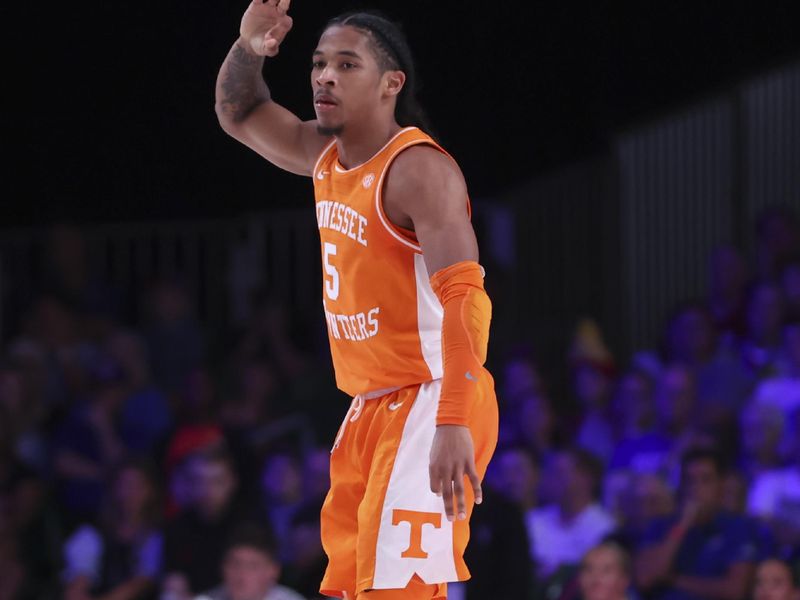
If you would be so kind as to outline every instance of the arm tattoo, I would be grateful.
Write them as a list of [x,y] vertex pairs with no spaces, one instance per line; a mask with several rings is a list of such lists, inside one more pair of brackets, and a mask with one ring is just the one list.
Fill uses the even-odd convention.
[[235,122],[241,122],[258,106],[270,101],[271,96],[261,72],[264,61],[263,57],[253,55],[249,53],[237,43],[233,46],[226,60],[226,71],[222,79],[221,88],[222,93],[220,103],[222,114],[230,118]]

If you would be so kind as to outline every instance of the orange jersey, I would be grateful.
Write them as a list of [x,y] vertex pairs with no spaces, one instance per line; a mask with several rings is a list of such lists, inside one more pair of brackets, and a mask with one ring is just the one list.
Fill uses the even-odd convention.
[[446,153],[432,138],[417,128],[411,127],[402,130],[368,161],[352,169],[344,169],[339,162],[336,143],[332,142],[321,154],[314,169],[313,177],[323,264],[323,300],[338,388],[350,395],[378,393],[443,377],[441,337],[443,308],[432,290],[421,249],[413,233],[393,225],[382,210],[382,191],[388,169],[399,153],[413,145],[426,144]]

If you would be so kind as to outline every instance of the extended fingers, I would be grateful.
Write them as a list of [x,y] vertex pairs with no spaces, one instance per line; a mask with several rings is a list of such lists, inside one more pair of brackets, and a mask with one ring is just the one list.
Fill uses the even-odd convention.
[[277,5],[277,9],[281,12],[285,14],[289,9],[291,0],[278,0]]
[[466,474],[470,481],[473,490],[474,496],[474,501],[477,505],[482,503],[482,490],[480,478],[477,473],[474,464],[470,464],[467,470]]
[[456,501],[458,520],[466,520],[466,506],[464,482],[464,476],[463,472],[457,472],[453,480],[452,485]]

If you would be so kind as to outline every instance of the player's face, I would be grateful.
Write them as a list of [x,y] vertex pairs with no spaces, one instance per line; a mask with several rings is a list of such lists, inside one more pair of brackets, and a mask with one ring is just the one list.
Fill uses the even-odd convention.
[[314,106],[321,132],[328,134],[339,134],[348,121],[357,120],[374,111],[384,100],[384,78],[370,47],[370,42],[366,34],[347,26],[332,26],[324,32],[313,55],[311,77],[312,88],[314,93]]

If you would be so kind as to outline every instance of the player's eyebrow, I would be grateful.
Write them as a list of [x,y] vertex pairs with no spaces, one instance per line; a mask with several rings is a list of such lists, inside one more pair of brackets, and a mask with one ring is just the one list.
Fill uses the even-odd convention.
[[[342,50],[335,53],[338,55],[348,56],[353,58],[362,59],[362,58],[357,52],[350,50]],[[325,54],[321,50],[314,50],[313,56]]]

